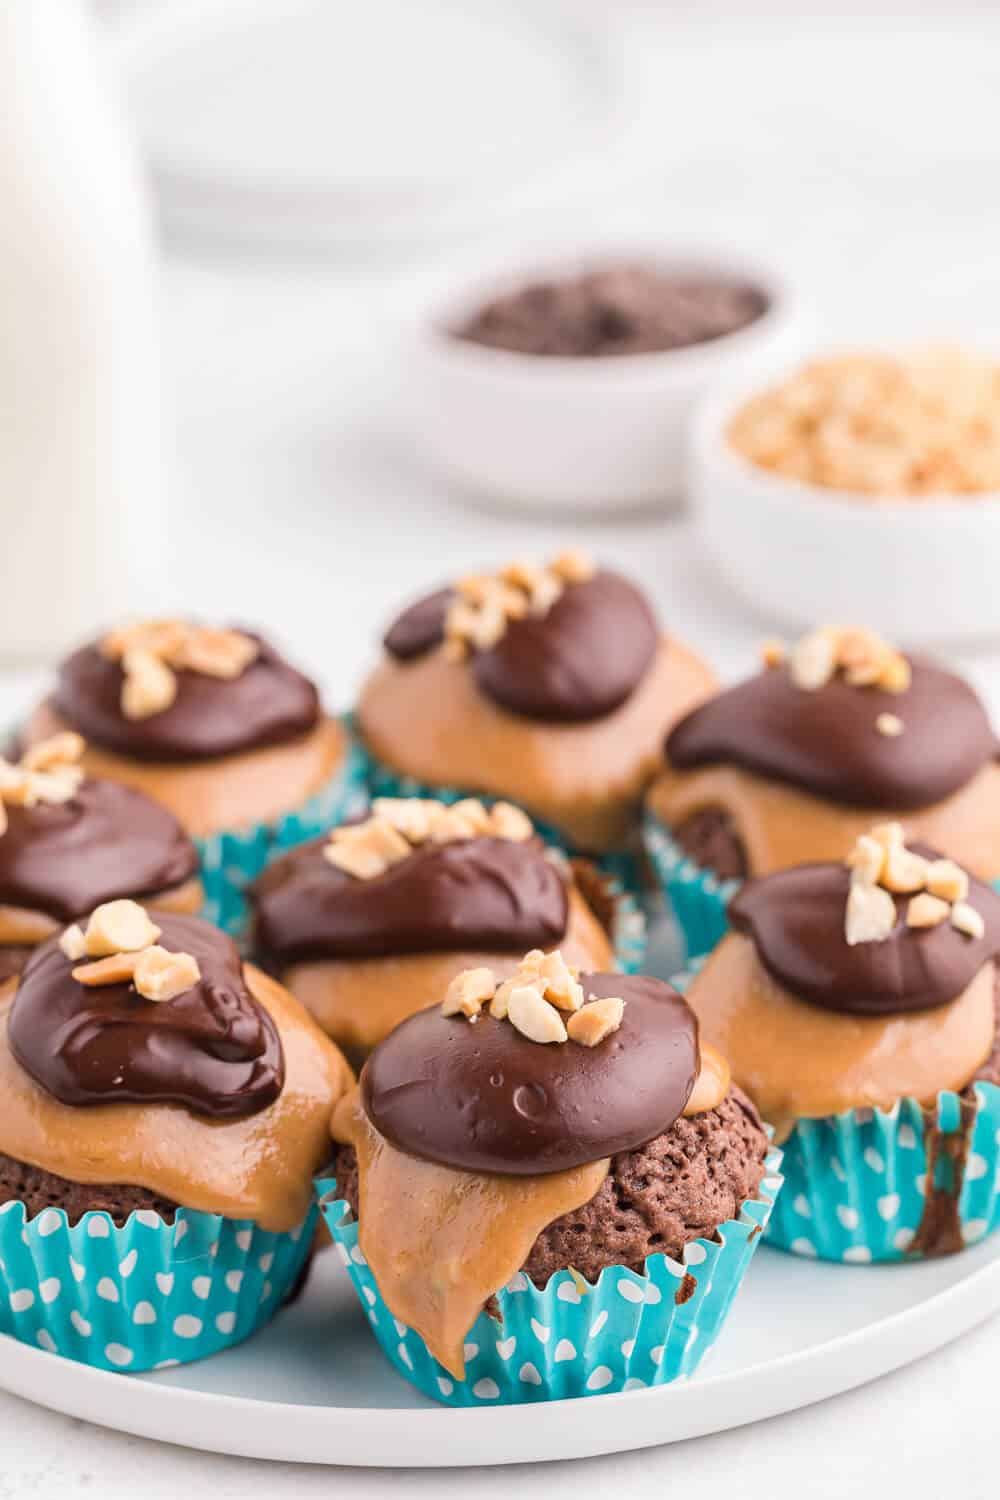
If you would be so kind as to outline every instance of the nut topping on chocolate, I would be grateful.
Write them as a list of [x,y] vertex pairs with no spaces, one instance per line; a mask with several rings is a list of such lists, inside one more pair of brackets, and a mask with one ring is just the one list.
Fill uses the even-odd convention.
[[[804,691],[819,691],[839,673],[850,686],[872,686],[895,694],[904,693],[910,684],[911,670],[905,657],[872,631],[858,627],[823,626],[803,636],[795,644],[786,658],[794,684]],[[776,668],[785,662],[786,656],[780,642],[768,641],[761,650],[765,665]],[[889,735],[898,734],[903,726],[897,720],[887,728],[879,724],[880,731]],[[892,715],[882,715],[883,720],[891,719]]]
[[510,563],[496,575],[475,575],[459,580],[455,587],[455,596],[446,611],[444,629],[444,651],[454,660],[465,660],[473,651],[487,651],[494,647],[505,633],[508,620],[545,616],[568,585],[589,581],[596,572],[595,564],[585,553],[566,550],[544,568],[524,559]]
[[191,625],[179,620],[151,620],[113,630],[100,641],[100,652],[111,661],[120,661],[124,675],[121,693],[121,707],[124,717],[134,721],[154,716],[170,707],[177,696],[177,671],[185,670],[226,680],[236,679],[258,658],[259,644],[241,631]]
[[985,927],[981,914],[967,902],[970,878],[953,860],[927,858],[906,848],[902,824],[884,823],[874,827],[869,835],[860,836],[846,861],[852,873],[846,908],[845,934],[848,945],[886,940],[895,928],[897,913],[893,895],[910,894],[905,913],[905,925],[912,929],[929,929],[949,920],[959,932],[978,939],[984,935]]
[[[522,960],[515,974],[499,985],[490,969],[482,968],[464,971],[451,981],[441,1006],[443,1016],[465,1015],[473,1024],[485,1007],[495,1020],[508,1020],[515,1029],[530,1040],[540,1044],[563,1043],[569,1040],[592,1048],[621,1027],[625,1001],[619,997],[589,997],[586,1003],[577,970],[567,965],[559,949],[546,954],[532,949]],[[560,1012],[570,1013],[565,1022]]]
[[[145,909],[131,900],[116,900],[100,906],[92,913],[85,930],[75,923],[63,932],[58,944],[65,956],[76,965],[71,976],[85,987],[101,987],[131,980],[138,994],[153,1002],[170,1001],[193,987],[202,978],[199,964],[193,956],[184,952],[171,952],[156,944],[162,930],[153,923]],[[84,957],[92,961],[79,964]]]
[[85,776],[77,763],[86,747],[83,738],[74,732],[62,732],[36,744],[25,753],[16,765],[0,757],[0,834],[6,830],[7,822],[3,804],[30,808],[42,803],[59,804],[71,801]]
[[533,837],[534,829],[529,817],[511,803],[499,802],[489,809],[478,799],[468,798],[450,805],[431,799],[409,798],[375,798],[371,817],[360,823],[345,825],[333,830],[323,852],[328,861],[346,873],[362,880],[377,878],[393,865],[409,857],[414,849],[425,843],[442,844],[477,837],[492,837],[514,842],[523,842]]

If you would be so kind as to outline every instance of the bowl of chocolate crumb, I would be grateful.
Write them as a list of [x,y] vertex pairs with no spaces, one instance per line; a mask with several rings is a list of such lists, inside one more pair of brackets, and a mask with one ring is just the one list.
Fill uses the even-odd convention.
[[560,254],[521,255],[436,275],[430,287],[408,311],[402,418],[412,439],[431,463],[465,494],[526,509],[621,510],[679,498],[683,488],[688,423],[695,403],[717,380],[737,370],[779,360],[801,345],[802,306],[783,272],[732,252],[633,239]]

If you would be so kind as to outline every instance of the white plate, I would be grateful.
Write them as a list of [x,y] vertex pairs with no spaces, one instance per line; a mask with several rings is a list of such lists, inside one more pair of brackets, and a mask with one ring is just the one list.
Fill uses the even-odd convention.
[[126,10],[113,39],[140,137],[154,172],[168,226],[186,232],[287,244],[353,243],[416,236],[474,225],[543,197],[581,171],[592,175],[623,133],[627,74],[621,47],[562,0],[513,9],[495,0],[367,0],[361,5],[330,4],[328,0],[173,0]]
[[949,1260],[900,1267],[845,1267],[824,1265],[761,1249],[722,1337],[697,1377],[660,1389],[527,1406],[475,1410],[438,1408],[399,1378],[379,1352],[338,1258],[326,1251],[318,1260],[305,1295],[253,1341],[202,1363],[154,1375],[125,1376],[96,1371],[4,1338],[0,1339],[0,1386],[56,1410],[125,1432],[207,1450],[267,1459],[366,1466],[441,1466],[494,1464],[582,1457],[661,1444],[708,1433],[791,1410],[846,1390],[929,1352],[1000,1308],[1000,1237]]

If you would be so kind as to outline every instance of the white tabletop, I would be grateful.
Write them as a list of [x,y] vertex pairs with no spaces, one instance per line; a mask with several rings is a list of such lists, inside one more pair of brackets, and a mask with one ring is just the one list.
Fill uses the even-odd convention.
[[[268,624],[323,681],[334,701],[347,702],[368,660],[374,633],[393,603],[476,559],[542,550],[564,538],[565,527],[476,511],[413,466],[391,435],[392,346],[384,325],[387,283],[405,279],[405,267],[263,263],[172,246],[164,261],[167,386],[173,410],[172,553],[166,573],[175,605]],[[701,127],[702,155],[677,153],[672,139],[643,187],[585,205],[579,223],[662,223],[784,252],[822,298],[824,328],[837,335],[954,329],[994,337],[1000,330],[1000,285],[986,261],[1000,234],[989,134],[977,134],[976,79],[948,65],[924,106],[899,92],[899,77],[854,80],[862,93],[882,87],[881,139],[865,134],[865,120],[826,94],[792,122],[780,153],[765,131],[752,134],[739,171],[725,148],[727,129]],[[987,1432],[994,1426],[1000,1326],[991,1323],[935,1356],[867,1388],[785,1418],[691,1443],[624,1456],[510,1472],[322,1472],[190,1453],[88,1427],[0,1394],[0,1496],[172,1497],[190,1490],[246,1500],[275,1494],[420,1495],[500,1494],[515,1482],[525,1494],[664,1494],[672,1485],[703,1493],[723,1486],[749,1497],[849,1496],[883,1492],[987,1494]],[[720,591],[698,556],[687,522],[647,516],[579,527],[577,538],[640,577],[667,621],[730,673],[750,664],[763,627]],[[713,31],[717,98],[747,87],[723,20]],[[0,679],[0,712],[6,718],[29,702],[43,678],[18,672]],[[695,25],[674,15],[658,21],[658,46],[646,49],[654,74]],[[961,661],[1000,711],[1000,661],[981,654]],[[822,31],[812,61],[822,71]],[[911,123],[918,148],[905,152]]]

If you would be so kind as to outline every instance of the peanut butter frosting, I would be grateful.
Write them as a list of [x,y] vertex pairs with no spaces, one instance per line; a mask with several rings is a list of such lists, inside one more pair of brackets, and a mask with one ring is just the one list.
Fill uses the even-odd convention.
[[254,1001],[266,1011],[280,1040],[285,1066],[284,1085],[278,1098],[265,1109],[239,1119],[211,1120],[178,1105],[162,1103],[113,1103],[78,1107],[62,1103],[39,1085],[16,1061],[9,1044],[9,1021],[18,988],[16,979],[0,988],[0,1089],[6,1102],[0,1127],[0,1152],[76,1182],[135,1184],[188,1208],[235,1219],[251,1219],[268,1231],[288,1231],[301,1223],[309,1208],[312,1175],[328,1152],[330,1110],[353,1083],[345,1061],[285,989],[249,965],[244,975]]
[[429,651],[403,659],[389,653],[364,686],[358,708],[359,726],[372,755],[397,772],[430,784],[459,786],[490,795],[510,798],[565,832],[579,848],[602,850],[627,840],[644,788],[661,762],[661,738],[672,723],[713,690],[716,679],[700,658],[673,639],[660,641],[642,678],[618,708],[585,722],[547,722],[512,713],[482,691],[467,664],[449,659],[442,651]]
[[[457,950],[358,958],[322,958],[282,965],[281,979],[324,1029],[352,1058],[363,1057],[398,1023],[435,1000],[461,971],[486,965],[504,979],[514,972],[520,955],[510,950],[462,948]],[[575,887],[569,888],[565,929],[554,936],[569,963],[586,970],[610,968],[614,955],[606,933]]]
[[[320,717],[314,727],[287,741],[201,759],[160,761],[136,759],[92,744],[88,744],[80,762],[87,775],[136,788],[169,809],[189,834],[198,837],[274,818],[302,804],[322,789],[343,761],[347,747],[346,733],[336,719]],[[73,727],[50,700],[33,711],[23,732],[24,743],[30,745]]]
[[889,1109],[903,1096],[929,1102],[942,1090],[964,1088],[991,1052],[995,1033],[993,961],[986,963],[952,1002],[929,1010],[873,1015],[843,1014],[801,1000],[777,983],[760,961],[750,937],[733,932],[721,941],[687,993],[704,1038],[728,1058],[734,1081],[749,1094],[781,1143],[801,1118],[817,1119],[859,1108]]
[[651,787],[648,800],[652,812],[668,827],[679,827],[689,816],[709,808],[725,809],[745,850],[750,871],[759,876],[811,860],[841,860],[859,836],[865,834],[875,820],[901,820],[908,837],[945,850],[978,878],[991,881],[1000,875],[1000,767],[993,761],[980,767],[967,782],[941,801],[908,812],[889,804],[878,810],[832,802],[791,784],[760,775],[737,765],[708,765],[685,771],[668,764]]

